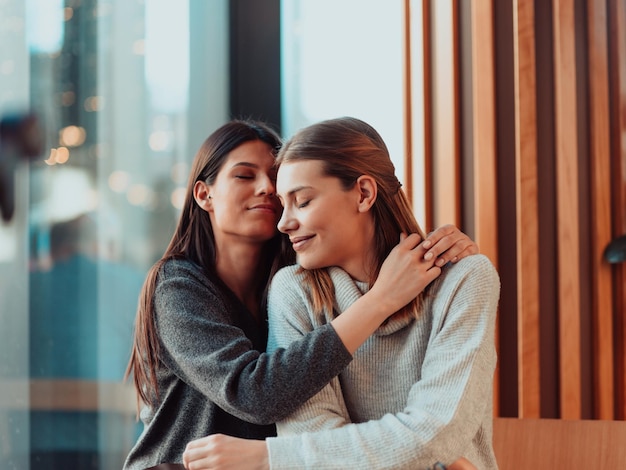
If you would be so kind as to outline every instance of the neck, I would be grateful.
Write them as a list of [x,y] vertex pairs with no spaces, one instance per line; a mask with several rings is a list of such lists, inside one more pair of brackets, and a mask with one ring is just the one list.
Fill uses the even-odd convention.
[[263,271],[261,268],[263,244],[235,243],[230,242],[217,247],[216,272],[220,278],[249,310],[256,316],[260,313],[260,293],[263,288],[259,273]]
[[362,238],[354,243],[355,251],[354,249],[355,256],[348,265],[342,268],[355,280],[365,282],[369,282],[376,266],[374,236],[374,228],[373,221],[369,221],[356,233],[360,233]]

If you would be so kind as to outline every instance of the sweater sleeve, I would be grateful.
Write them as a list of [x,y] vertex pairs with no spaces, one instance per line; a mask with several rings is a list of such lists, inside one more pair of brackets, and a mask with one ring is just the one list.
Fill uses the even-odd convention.
[[[311,318],[310,305],[303,291],[298,286],[298,280],[294,273],[294,267],[279,272],[273,282],[268,301],[268,312],[269,328],[268,351],[287,346],[298,340],[310,332],[322,326],[322,319],[316,321]],[[308,401],[306,405],[298,408],[286,418],[276,423],[278,435],[292,435],[340,427],[351,422],[344,400],[339,379],[335,377],[323,389]]]
[[240,328],[234,326],[232,308],[197,268],[189,263],[167,263],[155,291],[156,323],[162,346],[161,360],[182,380],[232,415],[256,424],[271,424],[283,418],[320,390],[348,364],[352,358],[331,325],[315,331],[284,348],[277,348],[270,354],[254,350],[252,343]]
[[402,469],[428,468],[439,461],[448,464],[460,457],[471,454],[472,440],[477,434],[486,414],[489,414],[496,357],[494,342],[495,317],[499,295],[499,277],[487,258],[477,255],[460,261],[432,300],[433,325],[423,364],[421,378],[410,390],[404,411],[394,414],[387,414],[379,419],[323,431],[267,439],[271,469],[304,468],[352,468],[375,469],[387,468]]

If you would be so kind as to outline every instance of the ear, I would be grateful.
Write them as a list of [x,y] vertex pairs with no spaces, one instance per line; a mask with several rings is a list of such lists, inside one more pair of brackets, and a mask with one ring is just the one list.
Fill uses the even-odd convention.
[[374,178],[368,175],[362,175],[357,179],[356,186],[359,192],[359,197],[358,212],[366,212],[370,210],[377,198],[377,184]]
[[212,212],[212,203],[210,195],[210,189],[207,184],[203,181],[197,181],[194,185],[193,192],[194,198],[197,204],[204,210],[208,212]]

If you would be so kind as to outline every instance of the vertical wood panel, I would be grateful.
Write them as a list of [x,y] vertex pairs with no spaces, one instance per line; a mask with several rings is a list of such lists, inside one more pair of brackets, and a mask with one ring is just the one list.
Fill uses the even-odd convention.
[[404,172],[405,176],[404,187],[405,192],[409,201],[413,201],[413,175],[412,164],[413,160],[412,117],[412,71],[411,48],[411,11],[410,0],[403,0],[403,61],[403,112],[404,156]]
[[482,253],[489,257],[494,265],[498,267],[497,232],[497,166],[495,110],[495,84],[494,17],[493,0],[473,0],[472,8],[473,101],[474,165],[474,186],[475,194],[474,201],[476,222],[475,227],[475,237]]
[[[497,231],[498,224],[497,209],[497,174],[495,98],[495,57],[494,34],[494,9],[493,0],[473,0],[471,8],[472,35],[473,111],[473,124],[474,144],[473,159],[475,223],[475,239],[482,253],[489,257],[494,266],[498,267],[498,254]],[[497,417],[499,411],[499,366],[497,366],[494,381],[494,413]],[[496,337],[500,330],[496,325]]]
[[431,0],[430,7],[431,29],[431,50],[432,80],[430,84],[432,103],[433,138],[432,143],[432,161],[434,225],[439,226],[449,222],[461,227],[460,198],[460,143],[458,73],[459,68],[458,49],[458,6],[455,0]]
[[[623,138],[626,134],[626,1],[622,0],[618,4],[617,16],[619,36],[618,40],[620,73],[619,77],[620,91],[618,99],[619,107],[619,152],[616,156],[614,169],[614,188],[613,195],[614,199],[615,235],[626,234],[626,139]],[[622,327],[620,331],[620,348],[618,354],[622,361],[622,367],[620,371],[621,397],[621,419],[626,419],[626,262],[616,267],[616,277],[614,285],[618,302],[618,313]]]
[[610,140],[608,86],[609,82],[608,67],[607,22],[606,2],[602,0],[587,0],[588,26],[590,126],[591,192],[591,230],[593,326],[593,338],[594,418],[609,420],[614,418],[613,331],[613,322],[612,279],[610,265],[603,260],[603,250],[611,239],[611,206],[610,179]]
[[[626,0],[609,0],[610,14],[611,69],[612,137],[612,169],[613,227],[613,235],[617,236],[626,233],[626,141],[624,137],[626,133]],[[616,342],[615,348],[616,362],[616,419],[626,419],[626,262],[613,267],[614,275],[613,283],[615,304]]]
[[[617,16],[619,36],[618,40],[619,54],[619,94],[618,98],[619,110],[619,117],[618,121],[619,129],[619,152],[615,155],[613,171],[614,177],[613,199],[614,203],[614,232],[616,236],[626,234],[626,103],[626,0],[620,0],[618,4]],[[615,267],[615,280],[614,287],[616,292],[617,306],[616,314],[620,317],[621,329],[619,333],[619,349],[617,354],[622,362],[619,379],[620,383],[621,419],[626,419],[626,262]]]
[[538,233],[538,200],[536,105],[536,82],[534,1],[530,0],[516,0],[514,6],[515,82],[516,146],[517,245],[518,273],[518,350],[519,372],[519,417],[536,418],[540,416],[540,375],[539,286]]
[[424,170],[425,224],[425,229],[429,230],[435,227],[434,217],[433,190],[432,173],[433,175],[433,146],[432,139],[433,122],[432,82],[432,73],[431,32],[431,17],[430,0],[421,0],[422,12],[423,70],[423,90],[424,116]]
[[555,116],[557,219],[558,290],[559,328],[559,348],[561,417],[565,419],[580,419],[581,413],[580,300],[579,210],[578,203],[579,186],[578,182],[577,115],[575,28],[573,0],[553,0],[554,38]]

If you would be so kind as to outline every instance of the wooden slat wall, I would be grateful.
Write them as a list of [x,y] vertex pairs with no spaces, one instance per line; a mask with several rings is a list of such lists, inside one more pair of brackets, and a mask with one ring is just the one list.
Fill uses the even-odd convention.
[[[610,80],[611,108],[611,155],[613,236],[618,236],[626,233],[626,144],[623,137],[626,133],[626,0],[609,0],[610,41],[611,75]],[[626,264],[613,266],[614,280],[613,284],[615,305],[615,325],[616,331],[615,337],[616,379],[616,418],[626,420]]]
[[[471,20],[471,30],[475,39],[472,43],[473,81],[473,95],[482,106],[473,108],[473,125],[474,141],[473,155],[474,199],[475,211],[474,216],[475,240],[481,248],[481,252],[490,258],[494,266],[498,267],[497,223],[498,219],[496,199],[492,196],[497,192],[497,178],[495,104],[495,62],[494,39],[494,9],[493,0],[476,0],[472,3]],[[499,368],[496,369],[494,384],[494,411],[499,410]],[[495,331],[499,330],[498,324]]]
[[518,375],[518,412],[521,417],[535,418],[540,416],[540,382],[539,353],[540,349],[539,312],[538,214],[537,128],[536,105],[535,99],[536,83],[534,27],[534,4],[532,0],[517,0],[514,4],[515,98],[516,154],[515,158],[516,176],[517,226],[524,229],[517,229],[517,257]]
[[607,18],[606,2],[602,0],[587,0],[589,75],[590,152],[591,200],[591,244],[593,342],[594,413],[598,419],[612,419],[614,415],[614,402],[613,317],[604,313],[613,311],[611,268],[603,259],[604,247],[611,241],[611,207],[610,180],[610,131],[609,124],[610,112],[608,94],[609,82],[608,67]]
[[577,419],[581,417],[580,299],[579,208],[578,142],[577,87],[575,19],[574,15],[575,9],[574,0],[553,0],[554,55],[556,166],[557,236],[558,294],[560,407],[561,417],[568,419]]
[[473,108],[474,159],[473,163],[475,218],[475,239],[481,248],[481,252],[490,258],[494,265],[498,267],[497,222],[497,207],[496,200],[493,196],[497,189],[497,174],[495,116],[495,94],[494,15],[493,0],[474,0],[472,4],[472,29],[475,39],[472,44],[473,78],[473,96],[481,105]]
[[433,227],[426,227],[430,229],[448,223],[461,226],[460,196],[461,198],[460,177],[459,77],[458,34],[458,3],[453,0],[430,0],[427,10],[429,14],[430,28],[430,64],[431,73],[430,86],[432,155],[431,153],[432,171],[432,189]]
[[404,47],[403,54],[404,67],[403,76],[403,85],[404,105],[403,110],[404,114],[403,118],[404,128],[404,155],[405,177],[405,191],[409,201],[413,201],[413,142],[413,127],[412,110],[413,94],[411,85],[412,79],[412,61],[411,46],[412,42],[411,35],[411,9],[410,0],[403,0],[403,39],[404,37],[403,46]]
[[[424,125],[423,144],[424,166],[424,174],[425,228],[430,229],[434,227],[433,178],[429,176],[432,175],[433,167],[432,163],[433,157],[433,140],[432,135],[433,119],[431,95],[432,85],[432,74],[431,31],[431,13],[430,4],[431,0],[418,0],[421,4],[421,12],[422,44],[423,60],[422,65],[423,89],[422,87],[424,113],[423,111]],[[412,145],[414,149],[417,144],[413,140]],[[411,115],[416,111],[412,108]],[[407,28],[412,29],[410,24]],[[412,71],[416,68],[412,66]],[[416,64],[418,68],[420,64]]]
[[[407,36],[418,34],[424,38],[423,63],[415,63],[408,53],[407,94],[424,94],[424,137],[407,141],[413,151],[425,152],[427,228],[449,222],[457,224],[470,220],[472,235],[498,268],[503,278],[515,282],[515,289],[506,289],[506,305],[515,306],[516,312],[499,312],[518,319],[498,331],[498,343],[517,344],[517,415],[525,418],[626,419],[626,264],[609,266],[601,255],[610,238],[626,233],[626,140],[622,137],[626,132],[626,0],[551,0],[537,21],[536,0],[508,0],[507,8],[493,0],[473,0],[470,8],[472,88],[461,87],[464,77],[459,48],[459,0],[405,0],[405,6],[423,9],[422,24],[406,23]],[[510,49],[515,55],[510,64],[495,52],[494,20],[501,13],[511,11]],[[515,155],[498,154],[496,129],[502,125],[497,114],[509,106],[514,119]],[[498,222],[502,192],[515,198],[514,236]],[[538,108],[538,78],[551,81],[553,107],[541,106],[541,132],[550,138],[538,138]],[[464,185],[472,189],[471,214],[462,214],[469,203],[459,204]],[[514,169],[515,189],[502,180],[502,168]],[[502,246],[516,246],[515,263],[507,262],[512,254],[500,252]],[[554,239],[554,251],[539,243],[540,236]],[[412,88],[412,77],[424,73],[418,90]],[[539,65],[536,52],[540,48],[550,48]],[[471,138],[460,140],[460,129],[470,129]],[[471,155],[471,167],[460,165],[466,155]],[[506,82],[498,82],[510,76],[514,84],[510,92]],[[502,375],[496,375],[496,389],[503,388]],[[464,106],[472,106],[472,113],[459,113]],[[554,368],[555,379],[543,381]],[[547,177],[538,169],[553,168]],[[554,292],[554,297],[541,294],[544,289]],[[471,89],[471,96],[463,96],[461,90]],[[460,119],[473,119],[470,126]]]

